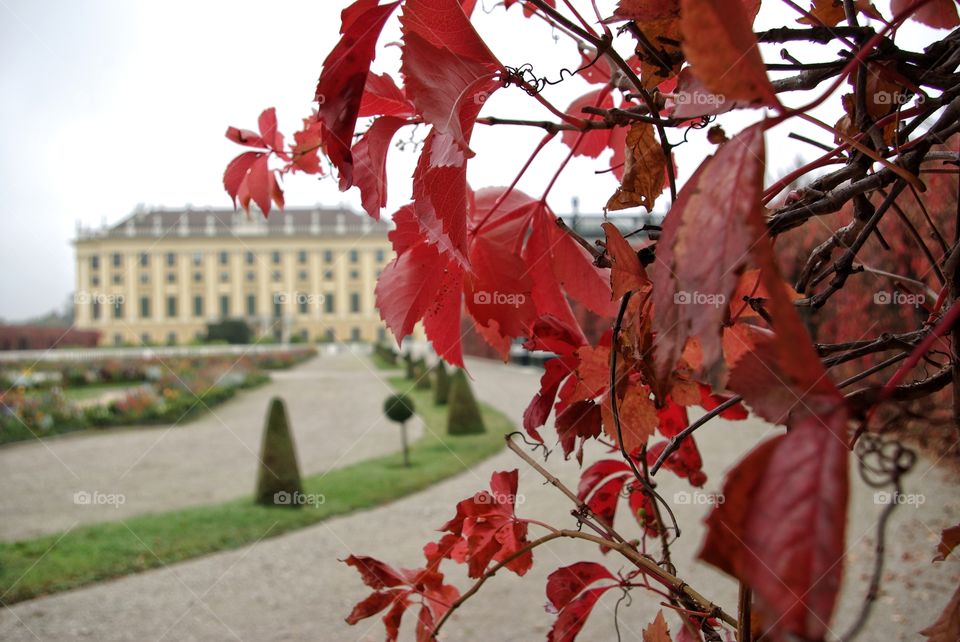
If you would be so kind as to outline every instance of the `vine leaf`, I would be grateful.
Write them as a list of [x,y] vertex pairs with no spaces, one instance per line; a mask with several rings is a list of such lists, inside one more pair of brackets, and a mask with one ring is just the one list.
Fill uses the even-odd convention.
[[666,180],[666,162],[661,148],[654,135],[653,125],[648,123],[634,123],[626,133],[624,171],[620,186],[607,202],[606,209],[613,211],[639,206],[645,207],[648,212],[652,211],[656,199],[662,193]]
[[928,638],[928,642],[954,642],[960,638],[960,587],[958,587],[951,599],[935,623],[921,631],[920,633]]
[[354,182],[360,189],[363,209],[377,221],[380,217],[380,209],[387,204],[387,187],[386,164],[387,153],[392,140],[398,129],[408,123],[405,119],[389,116],[377,118],[361,139],[351,148],[354,164]]
[[653,622],[643,630],[643,642],[672,642],[666,622],[662,611],[658,611],[657,615]]
[[[952,29],[960,24],[960,19],[955,0],[933,0],[912,13],[911,18],[930,27],[942,29]],[[908,9],[911,5],[915,4],[914,0],[892,0],[891,7],[894,14],[899,14]]]
[[652,285],[641,263],[637,254],[613,223],[605,222],[601,225],[605,233],[606,241],[605,245],[607,253],[612,262],[610,280],[613,300],[620,300],[626,292],[630,291],[650,289]]
[[683,38],[683,50],[691,65],[692,70],[713,93],[720,94],[731,100],[741,100],[775,106],[778,101],[767,75],[752,28],[752,22],[749,11],[741,0],[683,0],[681,15]]
[[955,526],[943,529],[941,534],[941,538],[937,548],[937,553],[932,561],[944,561],[960,543],[960,523]]
[[[818,26],[822,25],[830,27],[835,26],[846,18],[843,0],[814,0],[809,11],[811,17],[805,16],[800,18],[797,22],[813,26]],[[873,19],[882,19],[882,17],[869,0],[857,0],[854,4],[855,9],[858,13],[862,13]]]
[[317,113],[322,124],[323,138],[327,156],[340,173],[339,189],[345,192],[353,183],[353,161],[351,151],[351,144],[371,62],[375,56],[376,44],[383,26],[400,2],[378,5],[379,0],[358,0],[341,12],[341,38],[325,59],[316,89]]

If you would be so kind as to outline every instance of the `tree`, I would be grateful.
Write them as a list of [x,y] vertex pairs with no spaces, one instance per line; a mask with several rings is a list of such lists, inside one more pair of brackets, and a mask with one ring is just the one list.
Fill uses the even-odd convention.
[[434,401],[436,405],[446,405],[449,399],[451,378],[442,359],[439,359],[434,367]]
[[386,416],[393,422],[400,424],[403,460],[404,466],[409,467],[410,463],[406,429],[406,422],[414,415],[414,405],[411,399],[405,395],[399,394],[389,396],[385,401],[383,408]]
[[[473,26],[474,0],[357,0],[342,13],[341,38],[324,61],[316,91],[317,108],[286,146],[271,108],[261,113],[257,132],[230,128],[227,137],[248,148],[227,166],[223,186],[242,207],[256,204],[265,214],[283,203],[279,177],[288,172],[337,175],[341,190],[358,187],[365,211],[376,220],[386,204],[387,150],[401,129],[421,136],[411,202],[392,214],[395,257],[378,280],[375,296],[382,318],[396,337],[408,336],[419,321],[439,356],[462,368],[461,325],[467,323],[506,359],[513,338],[526,337],[526,348],[553,353],[523,420],[528,439],[539,444],[551,413],[563,453],[582,461],[584,446],[601,440],[617,452],[584,468],[575,494],[510,438],[511,451],[574,500],[576,522],[547,527],[516,515],[517,471],[494,472],[490,488],[460,502],[441,539],[426,546],[424,567],[402,572],[366,556],[347,558],[374,591],[347,618],[352,623],[384,611],[388,639],[396,639],[405,609],[418,605],[417,639],[431,640],[453,612],[503,566],[522,576],[533,562],[533,550],[558,538],[573,538],[617,554],[626,572],[583,561],[552,572],[546,593],[557,615],[548,640],[574,640],[602,594],[653,587],[668,600],[686,639],[722,640],[721,628],[749,640],[749,621],[773,639],[822,640],[834,615],[843,568],[848,499],[848,452],[883,461],[886,487],[897,490],[911,453],[894,434],[884,434],[872,420],[880,410],[947,390],[952,394],[951,431],[960,425],[960,324],[960,249],[956,219],[959,36],[955,30],[919,50],[898,44],[899,27],[911,19],[940,30],[958,27],[957,4],[948,0],[893,0],[889,16],[860,0],[817,0],[775,29],[756,31],[753,24],[762,0],[620,0],[611,16],[584,0],[521,0],[528,29],[552,28],[580,62],[576,69],[534,70],[501,62]],[[741,583],[739,605],[717,605],[682,580],[683,563],[670,560],[670,542],[682,532],[652,481],[665,470],[700,488],[706,480],[694,433],[716,417],[745,418],[746,409],[785,430],[744,455],[731,469],[722,488],[726,500],[711,511],[700,557]],[[602,167],[619,180],[605,206],[609,212],[670,201],[662,229],[620,230],[611,217],[604,242],[594,246],[561,223],[548,204],[549,193],[573,155],[597,158],[610,149]],[[507,188],[471,189],[466,180],[473,134],[486,126],[541,129],[543,137]],[[887,332],[880,315],[867,315],[851,334],[814,341],[808,329],[852,313],[843,296],[866,274],[884,277],[888,295],[923,295],[922,310],[905,331]],[[818,148],[819,157],[765,185],[766,141],[789,136]],[[788,231],[821,227],[833,224],[830,236],[809,254],[793,288],[781,271]],[[528,196],[515,187],[526,170],[558,138],[566,149],[541,197]],[[546,119],[480,114],[490,94],[518,89],[551,114]],[[382,28],[400,11],[400,76],[370,72]],[[672,149],[693,136],[716,146],[680,183]],[[595,87],[563,110],[549,100],[549,88],[574,74]],[[611,331],[589,342],[570,306],[571,299],[605,321]],[[893,246],[890,236],[911,239],[899,245],[907,260],[889,269],[873,270],[865,258]],[[476,585],[461,595],[439,569],[445,559],[465,564]],[[949,640],[960,600],[954,600],[929,632],[934,640]],[[638,534],[623,535],[613,522],[622,497],[637,521]],[[850,636],[868,619],[882,576],[880,563]],[[752,123],[730,135],[715,121],[736,110]],[[828,134],[826,142],[788,130],[802,121]],[[789,52],[798,42],[821,57],[806,63]],[[764,62],[762,47],[783,48],[783,62]],[[669,639],[660,615],[648,629],[656,639]],[[696,405],[706,413],[691,423],[687,409]],[[841,379],[835,368],[843,363],[855,373]],[[357,118],[374,119],[357,137]],[[932,208],[955,213],[950,219],[929,215]],[[832,109],[833,126],[814,115]]]
[[298,495],[302,494],[301,478],[297,461],[295,444],[289,424],[283,400],[275,396],[270,404],[262,441],[255,498],[258,503],[271,506],[277,505],[282,506],[299,507]]

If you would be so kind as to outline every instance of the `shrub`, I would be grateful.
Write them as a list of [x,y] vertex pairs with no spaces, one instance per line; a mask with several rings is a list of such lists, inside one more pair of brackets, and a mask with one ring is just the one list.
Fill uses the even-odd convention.
[[280,398],[273,398],[269,409],[262,442],[259,469],[255,497],[257,503],[265,505],[281,505],[299,507],[300,503],[292,501],[284,501],[283,498],[302,493],[301,479],[296,457],[294,438],[290,429],[284,404]]
[[452,375],[450,385],[448,419],[448,433],[452,435],[460,435],[481,433],[486,431],[482,416],[464,371],[459,369]]
[[436,405],[445,405],[448,403],[450,390],[450,377],[444,362],[441,358],[434,367],[435,386],[434,391],[434,401]]

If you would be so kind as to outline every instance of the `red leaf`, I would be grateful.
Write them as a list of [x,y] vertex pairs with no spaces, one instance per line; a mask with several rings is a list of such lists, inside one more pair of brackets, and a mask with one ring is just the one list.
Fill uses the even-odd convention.
[[562,610],[589,585],[601,580],[607,579],[616,581],[616,577],[611,574],[607,568],[600,564],[593,562],[581,561],[568,566],[562,567],[552,572],[548,577],[546,588],[546,595],[552,606],[558,610]]
[[[564,112],[577,118],[589,120],[596,120],[598,116],[582,112],[583,107],[596,107],[606,109],[612,108],[614,103],[607,86],[587,93],[573,101]],[[583,139],[574,151],[574,155],[596,158],[609,146],[611,138],[611,129],[593,129],[583,134]],[[561,137],[564,144],[572,149],[582,133],[572,130],[564,130]]]
[[942,530],[941,539],[937,548],[937,554],[932,561],[944,561],[960,543],[960,523],[958,525],[948,528]]
[[674,17],[680,13],[680,0],[619,0],[618,5],[611,20],[632,20],[646,22]]
[[[702,487],[708,479],[702,469],[703,462],[695,441],[692,437],[687,437],[680,445],[664,462],[663,467],[669,470],[681,478],[686,478],[693,487]],[[660,442],[648,448],[647,453],[647,459],[648,465],[652,465],[660,456],[668,442]]]
[[347,624],[353,625],[362,620],[372,616],[380,612],[389,606],[398,598],[407,594],[409,592],[397,589],[386,591],[376,591],[360,602],[356,604],[351,612],[346,619]]
[[611,475],[630,471],[629,467],[625,461],[617,459],[605,459],[596,462],[583,471],[578,487],[577,497],[582,501],[606,478]]
[[753,126],[724,144],[717,153],[702,164],[684,187],[666,218],[657,248],[658,263],[653,273],[655,314],[653,321],[657,336],[657,367],[659,377],[663,379],[673,369],[689,337],[697,337],[701,343],[705,373],[712,379],[719,379],[722,368],[721,330],[726,311],[726,304],[738,283],[738,275],[744,268],[758,237],[764,233],[759,199],[763,188],[764,158],[763,130],[758,126]]
[[411,334],[417,321],[423,318],[434,299],[439,288],[447,259],[441,256],[435,247],[421,242],[397,257],[386,266],[377,282],[375,290],[376,302],[382,319],[398,340]]
[[407,94],[438,138],[431,157],[433,165],[462,165],[465,159],[474,156],[469,149],[470,132],[484,101],[500,84],[496,76],[503,68],[476,32],[456,0],[406,0],[401,18],[403,32],[402,65]]
[[250,197],[258,206],[265,215],[268,215],[271,208],[271,201],[274,193],[275,179],[272,172],[268,167],[268,155],[262,155],[252,163],[246,182]]
[[341,13],[341,38],[325,59],[316,90],[316,99],[318,103],[318,117],[322,121],[327,155],[340,172],[340,188],[343,192],[353,184],[353,162],[350,150],[357,118],[371,62],[375,56],[376,44],[385,22],[400,3],[395,2],[380,6],[377,0],[357,0]]
[[403,90],[397,86],[392,77],[387,74],[380,74],[370,73],[367,78],[358,114],[359,117],[372,116],[394,116],[404,118],[409,118],[416,115],[416,109],[406,96]]
[[779,104],[766,73],[752,28],[752,20],[747,11],[742,0],[682,0],[681,25],[684,38],[683,50],[691,65],[693,73],[699,77],[713,93],[720,94],[731,100],[742,100],[772,105]]
[[423,234],[443,252],[455,257],[463,266],[467,266],[467,249],[466,222],[469,209],[469,201],[465,164],[444,166],[434,159],[438,149],[442,154],[445,144],[442,137],[432,129],[426,138],[413,177],[413,189],[414,211]]
[[561,611],[548,634],[546,642],[573,642],[583,627],[597,601],[611,586],[586,590],[576,599],[571,602]]
[[[627,452],[632,453],[644,446],[657,427],[657,411],[653,401],[649,397],[649,391],[643,386],[633,384],[618,386],[624,389],[622,398],[618,404],[618,411],[621,432],[623,439],[623,445]],[[605,395],[602,400],[605,433],[617,444],[618,437],[610,403],[609,395]]]
[[[955,0],[933,0],[911,14],[912,19],[934,28],[945,29],[952,29],[960,24],[960,19]],[[891,7],[894,14],[898,15],[916,3],[915,0],[892,0]]]
[[618,502],[624,483],[629,479],[629,475],[623,475],[612,478],[603,484],[586,500],[587,505],[603,522],[612,527],[614,523],[615,515]]
[[258,118],[258,126],[261,138],[270,149],[279,151],[284,149],[283,135],[277,130],[277,122],[275,108],[271,107],[263,111]]
[[[728,396],[712,394],[710,388],[704,384],[698,384],[701,397],[701,407],[708,411],[712,410],[728,400]],[[723,411],[718,415],[722,418],[729,420],[744,420],[748,418],[748,413],[741,403],[737,403]]]
[[574,365],[567,360],[554,358],[549,360],[545,364],[545,371],[541,378],[539,391],[530,402],[523,415],[523,422],[524,428],[531,437],[542,443],[543,440],[536,429],[543,426],[549,416],[561,383],[574,369]]
[[577,454],[578,461],[582,461],[582,442],[589,439],[598,437],[602,431],[600,407],[592,401],[579,401],[572,404],[556,418],[556,427],[559,439],[565,458],[569,458],[576,445],[577,438],[581,439],[581,446]]
[[388,565],[372,557],[350,555],[344,562],[349,566],[353,566],[360,572],[363,582],[371,588],[378,590],[400,586],[406,583],[406,579],[397,571]]
[[643,642],[671,642],[668,628],[662,611],[658,611],[657,615],[653,622],[644,629],[643,634]]
[[613,300],[620,300],[626,292],[630,291],[650,288],[652,285],[635,251],[612,222],[604,222],[602,227],[606,235],[606,250],[613,264],[611,270],[610,278]]
[[236,208],[237,198],[241,185],[246,178],[252,165],[265,154],[254,152],[244,152],[233,159],[228,165],[224,173],[223,180],[224,188],[231,197]]
[[461,343],[461,317],[463,282],[463,271],[454,261],[449,260],[441,270],[438,288],[424,315],[424,330],[438,356],[455,366],[464,368]]
[[848,452],[844,438],[846,431],[846,412],[838,405],[830,414],[823,414],[828,424],[825,428],[819,418],[811,415],[796,419],[788,433],[761,444],[730,472],[724,486],[723,495],[726,501],[716,507],[707,520],[708,532],[700,557],[753,587],[759,608],[767,622],[777,622],[776,628],[806,639],[822,639],[834,609],[842,577],[848,490]]
[[352,151],[354,166],[354,182],[360,189],[363,208],[374,220],[379,220],[381,208],[386,206],[387,196],[386,160],[389,147],[395,134],[399,128],[406,124],[406,120],[390,116],[377,118],[364,135],[353,147]]
[[960,587],[958,587],[951,599],[935,623],[921,631],[920,633],[928,638],[928,642],[956,642],[960,637]]

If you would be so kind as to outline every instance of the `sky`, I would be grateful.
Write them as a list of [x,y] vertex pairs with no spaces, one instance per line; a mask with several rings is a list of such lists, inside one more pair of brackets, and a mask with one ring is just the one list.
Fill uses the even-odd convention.
[[[227,125],[255,129],[257,115],[266,107],[276,106],[281,130],[290,136],[309,112],[323,58],[338,40],[339,11],[350,3],[343,0],[226,1],[40,0],[0,0],[0,218],[0,269],[0,319],[18,320],[61,308],[73,292],[75,267],[72,244],[78,222],[87,228],[116,223],[138,207],[230,207],[221,182],[223,168],[241,149],[223,137]],[[491,0],[480,0],[473,22],[502,63],[515,67],[530,62],[538,74],[557,79],[561,67],[577,68],[579,59],[572,42],[555,36],[542,22],[526,20],[517,6],[506,13]],[[478,127],[471,146],[477,154],[468,168],[472,187],[509,184],[543,134],[523,127]],[[600,212],[617,185],[612,175],[594,173],[610,165],[601,160],[574,158],[549,196],[552,207],[561,215],[570,211],[571,198],[578,197],[581,211]],[[359,210],[359,191],[338,192],[334,180],[299,176],[285,180],[287,205],[347,205]],[[498,91],[485,103],[482,115],[541,119],[550,115],[516,87]],[[391,150],[388,160],[389,213],[409,200],[415,147]],[[562,142],[553,140],[518,187],[539,195],[565,154]],[[812,157],[815,150],[782,137],[775,145],[768,139],[770,172],[792,167],[799,157]],[[703,132],[696,132],[675,153],[681,182],[711,150]],[[395,18],[383,33],[374,70],[397,72],[400,49],[384,45],[400,39]],[[575,77],[544,91],[545,96],[562,109],[590,87]],[[766,0],[756,26],[762,28],[793,20],[797,15],[775,0]],[[760,117],[758,111],[722,115],[719,121],[730,135]],[[930,29],[908,26],[897,42],[922,47],[936,36]],[[806,61],[832,59],[833,50],[790,46],[791,53]],[[828,143],[829,135],[808,125],[789,128]],[[600,0],[601,12],[609,16],[616,2]],[[763,49],[764,59],[774,61],[780,49]],[[875,3],[889,17],[889,1]],[[831,124],[838,114],[820,114]]]

